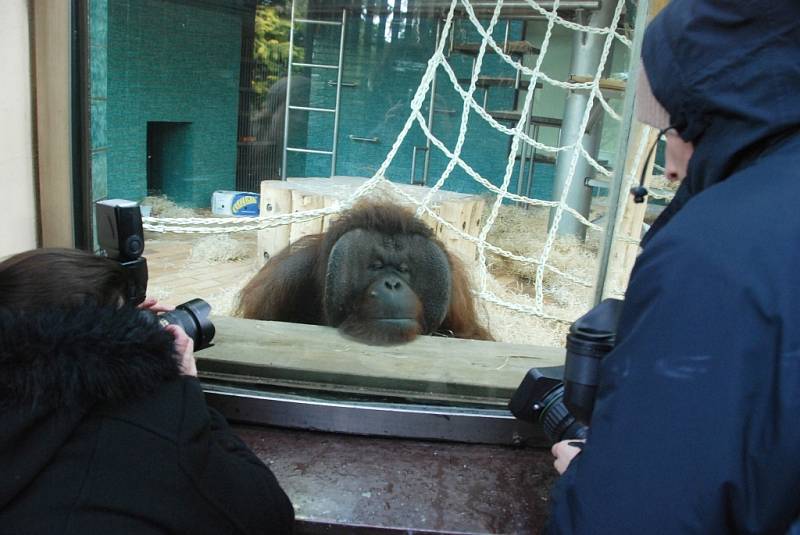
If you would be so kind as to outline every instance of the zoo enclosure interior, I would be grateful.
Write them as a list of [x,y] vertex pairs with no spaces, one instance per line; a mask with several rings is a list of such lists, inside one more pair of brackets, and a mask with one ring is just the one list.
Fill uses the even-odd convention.
[[[151,294],[173,304],[198,294],[211,302],[217,314],[229,314],[239,288],[276,248],[323,229],[335,215],[361,197],[387,198],[414,208],[447,244],[458,250],[471,271],[483,320],[499,341],[560,348],[567,325],[592,305],[600,262],[606,262],[605,295],[621,295],[644,221],[664,205],[657,199],[647,210],[614,193],[611,178],[618,176],[617,192],[626,191],[646,163],[642,154],[654,134],[630,121],[632,98],[626,91],[632,44],[644,28],[634,27],[634,2],[482,2],[346,1],[269,2],[252,0],[89,0],[91,188],[93,200],[117,197],[139,200],[149,210],[147,255],[151,260]],[[411,380],[429,397],[440,391],[457,391],[449,370],[456,368],[478,375],[492,358],[466,363],[443,355],[428,362],[431,373],[416,377],[419,366],[401,367],[388,350],[374,350],[366,357],[381,368],[372,386],[384,380],[395,395]],[[287,374],[290,365],[271,363],[261,371],[288,388],[304,377],[318,389],[349,364],[319,355],[314,364],[296,356],[297,373]],[[215,192],[232,190],[261,193],[259,218],[222,217],[209,212]],[[508,347],[491,354],[505,357],[493,366],[507,367],[506,357],[525,351]],[[615,223],[607,251],[605,231],[611,213]],[[488,385],[484,399],[503,399]],[[655,190],[666,199],[672,193],[665,187]]]

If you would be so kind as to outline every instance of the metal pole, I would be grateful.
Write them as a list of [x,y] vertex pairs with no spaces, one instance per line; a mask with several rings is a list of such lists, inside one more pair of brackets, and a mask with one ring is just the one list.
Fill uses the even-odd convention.
[[343,8],[341,26],[338,68],[335,104],[333,132],[333,139],[331,161],[331,167],[330,176],[332,177],[336,175],[337,152],[338,131],[340,107],[340,101],[342,77],[344,45],[345,41],[346,17],[347,11]]
[[[530,163],[527,174],[525,196],[530,198],[532,189],[532,181],[534,170],[536,163],[536,159],[537,151],[536,147],[532,147],[530,159]],[[532,139],[538,141],[539,125],[535,124],[533,126],[533,132]],[[526,209],[531,206],[526,204]]]
[[286,80],[285,110],[284,115],[283,149],[282,150],[282,165],[281,180],[287,180],[287,150],[290,113],[291,80],[292,74],[293,50],[294,34],[295,12],[295,2],[292,2],[291,13],[290,35],[288,64]]
[[[575,32],[573,36],[573,46],[570,71],[571,75],[583,75],[594,76],[598,67],[606,35]],[[575,144],[581,134],[579,130],[590,95],[588,90],[570,90],[567,96],[561,134],[561,145]],[[578,156],[575,172],[565,202],[583,215],[588,216],[591,199],[591,189],[584,184],[584,178],[592,173],[593,169],[583,157]],[[576,149],[560,151],[556,163],[554,187],[554,199],[560,199],[568,178],[569,170]],[[608,27],[612,20],[617,3],[613,1],[604,1],[599,9],[590,15],[588,25],[596,27]],[[575,235],[582,241],[585,237],[586,227],[570,214],[565,212],[559,226],[558,235]],[[597,143],[588,135],[581,138],[581,144],[590,152]],[[598,127],[590,136],[601,135]],[[555,208],[551,212],[551,225]],[[589,152],[593,157],[597,155]]]
[[[435,72],[431,82],[430,91],[430,95],[431,93],[428,117],[428,127],[432,133],[433,129],[435,107],[436,85],[437,74]],[[427,185],[431,154],[431,142],[430,138],[426,136],[426,148],[423,166],[423,170],[422,185]],[[441,26],[441,20],[437,18],[437,22],[435,43],[435,47],[438,46],[438,42],[440,38]],[[473,68],[474,66],[474,60],[473,58]]]
[[[523,190],[522,184],[525,173],[525,165],[527,152],[529,147],[528,143],[523,141],[520,153],[520,167],[518,176],[517,195],[521,195]],[[533,107],[532,105],[525,120],[524,131],[526,135],[530,135],[531,116],[533,113]],[[534,87],[533,84],[529,84],[528,91],[534,91]]]
[[622,120],[620,126],[620,132],[618,149],[614,165],[614,173],[609,190],[606,227],[602,247],[600,253],[598,274],[595,287],[594,304],[599,303],[603,298],[617,219],[621,197],[628,194],[622,187],[625,182],[625,166],[634,116],[635,90],[638,76],[642,42],[649,11],[649,0],[639,0],[635,25],[634,37],[631,48]]

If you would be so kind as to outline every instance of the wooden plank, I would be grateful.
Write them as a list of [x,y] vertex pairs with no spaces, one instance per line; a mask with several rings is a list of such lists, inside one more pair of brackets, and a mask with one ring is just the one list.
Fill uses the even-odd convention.
[[287,381],[297,385],[335,385],[356,391],[403,392],[412,397],[448,399],[459,396],[505,405],[529,368],[563,366],[563,349],[514,344],[424,336],[410,343],[396,346],[371,346],[344,337],[333,328],[299,324],[250,320],[227,317],[213,317],[217,332],[213,346],[197,353],[198,368],[206,378],[221,374],[237,376],[251,382]]
[[[522,115],[521,111],[513,110],[498,110],[494,111],[488,111],[489,115],[498,121],[519,121]],[[531,116],[530,121],[532,125],[538,125],[548,127],[561,128],[562,124],[562,120],[561,119],[542,116]]]
[[[499,87],[516,87],[517,83],[517,79],[514,77],[490,76],[480,76],[476,81],[476,87],[480,88]],[[528,80],[521,79],[519,81],[519,85],[518,89],[526,90],[530,85]],[[462,84],[469,85],[472,79],[468,78],[461,78],[457,81]],[[541,89],[544,85],[539,81],[534,88]]]
[[37,125],[36,140],[36,156],[41,234],[42,247],[74,247],[74,225],[72,181],[71,123],[70,112],[72,104],[70,95],[71,63],[70,54],[72,38],[70,4],[66,2],[34,2],[30,4],[33,13],[34,32],[36,112],[35,117]]
[[[626,81],[613,79],[600,79],[599,82],[600,91],[605,99],[618,98],[623,98],[626,87]],[[593,81],[593,77],[582,75],[570,75],[568,82],[575,83],[585,83]],[[578,89],[577,91],[587,92],[587,89]]]
[[[292,212],[292,192],[286,182],[271,180],[261,181],[260,200],[260,212],[261,216],[270,215],[287,214]],[[259,267],[264,264],[267,260],[288,246],[290,235],[291,225],[287,224],[269,228],[258,231],[256,261]]]
[[[524,41],[508,41],[501,47],[506,54],[539,54],[540,49],[529,42]],[[479,52],[480,47],[480,43],[460,43],[453,45],[452,50],[461,53],[475,55]],[[494,48],[487,46],[485,50],[486,55],[496,53]]]
[[[457,202],[449,201],[441,204],[440,211],[441,217],[446,221],[463,232],[470,233],[475,225],[473,220],[475,216],[474,212],[476,207],[474,201],[469,200]],[[476,245],[464,239],[459,235],[443,225],[440,225],[438,229],[440,233],[439,237],[450,252],[458,256],[464,262],[468,264],[474,262],[477,249]]]
[[[631,271],[639,252],[639,245],[616,239],[612,246],[605,286],[607,295],[612,295],[617,292],[623,291],[627,286]],[[638,166],[634,169],[637,151],[647,130],[647,138],[645,142],[645,152],[656,141],[657,131],[637,121],[633,122],[628,148],[628,152],[625,164],[625,176],[639,177],[644,165],[648,166],[645,183],[647,184],[652,176],[654,158],[645,163],[646,152],[642,157]],[[641,235],[648,197],[641,203],[635,203],[632,196],[628,192],[623,190],[620,211],[621,215],[615,231],[616,235],[637,238]]]
[[[321,195],[308,194],[300,190],[292,189],[292,212],[296,213],[323,208],[325,201],[325,197]],[[294,243],[304,236],[316,234],[322,232],[323,220],[322,216],[308,221],[292,223],[289,239],[290,243]]]
[[[333,214],[324,216],[322,224],[322,232],[327,232],[331,224],[338,219],[338,214]],[[337,206],[339,204],[339,200],[334,197],[330,196],[324,196],[323,201],[323,206],[326,208]]]

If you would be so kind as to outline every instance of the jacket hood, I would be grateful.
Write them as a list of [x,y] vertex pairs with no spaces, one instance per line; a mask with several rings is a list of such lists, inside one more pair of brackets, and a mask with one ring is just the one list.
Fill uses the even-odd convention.
[[173,354],[173,336],[163,330],[152,313],[129,307],[114,309],[106,307],[83,306],[67,310],[46,310],[18,313],[0,309],[0,408],[83,407],[102,402],[128,399],[153,390],[159,384],[178,375],[178,360]]
[[648,26],[642,48],[642,58],[653,94],[670,115],[670,121],[684,140],[693,142],[695,150],[688,167],[688,172],[673,201],[653,226],[648,238],[694,195],[726,178],[784,139],[800,131],[800,60],[800,3],[757,0],[743,2],[739,0],[672,0]]
[[161,328],[153,314],[130,307],[115,309],[86,306],[75,309],[16,313],[0,308],[0,450],[0,509],[21,492],[52,459],[95,404],[119,402],[146,394],[179,374],[178,362],[173,353],[173,336]]

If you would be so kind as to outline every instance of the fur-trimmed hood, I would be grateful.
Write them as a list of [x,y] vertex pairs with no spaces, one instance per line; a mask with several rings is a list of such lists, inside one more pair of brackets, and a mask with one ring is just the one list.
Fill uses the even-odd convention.
[[151,391],[164,381],[177,377],[179,372],[178,362],[173,353],[173,336],[161,328],[152,313],[125,306],[119,309],[85,306],[68,310],[51,310],[19,313],[0,309],[0,410],[14,408],[87,407],[99,402],[126,400]]
[[118,403],[148,394],[167,381],[179,375],[178,361],[174,355],[172,335],[161,328],[152,313],[125,307],[119,309],[86,306],[75,309],[16,313],[0,308],[0,451],[0,511],[28,487],[57,454],[94,406],[99,404]]

